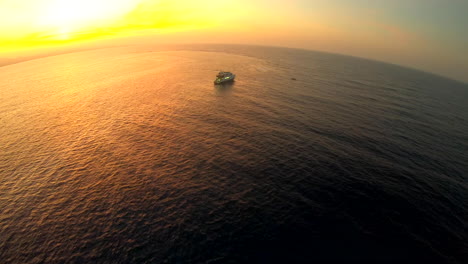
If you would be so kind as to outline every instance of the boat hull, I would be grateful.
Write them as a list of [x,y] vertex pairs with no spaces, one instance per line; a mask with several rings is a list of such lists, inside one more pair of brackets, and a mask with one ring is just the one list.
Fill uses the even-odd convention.
[[214,84],[220,84],[229,82],[233,82],[235,78],[235,75],[231,75],[233,76],[229,76],[228,78],[223,78],[221,79],[219,78],[214,81]]

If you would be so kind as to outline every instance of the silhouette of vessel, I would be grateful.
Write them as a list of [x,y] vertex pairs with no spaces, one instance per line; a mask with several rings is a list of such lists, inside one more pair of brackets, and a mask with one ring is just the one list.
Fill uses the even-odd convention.
[[219,84],[223,83],[230,82],[234,81],[236,75],[230,72],[226,72],[220,71],[216,76],[216,78],[214,82],[215,84]]

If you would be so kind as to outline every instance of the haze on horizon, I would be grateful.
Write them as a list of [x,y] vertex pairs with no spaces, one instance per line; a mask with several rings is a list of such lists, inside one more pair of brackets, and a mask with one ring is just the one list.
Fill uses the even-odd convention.
[[0,50],[0,58],[6,58],[48,48],[57,49],[98,42],[121,43],[121,39],[133,38],[142,41],[150,39],[156,43],[206,43],[251,44],[300,48],[337,53],[373,59],[411,67],[440,74],[452,78],[468,82],[468,35],[465,30],[468,26],[468,0],[414,0],[410,1],[400,0],[387,1],[383,0],[366,1],[362,0],[203,0],[196,1],[184,0],[179,1],[161,0],[0,0]]

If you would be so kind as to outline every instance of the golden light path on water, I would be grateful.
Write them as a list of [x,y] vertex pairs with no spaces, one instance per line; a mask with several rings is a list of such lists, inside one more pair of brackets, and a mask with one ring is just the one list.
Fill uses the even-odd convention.
[[[468,239],[462,222],[467,211],[466,162],[468,106],[466,85],[431,75],[391,65],[342,56],[300,50],[246,46],[215,45],[160,47],[147,45],[83,51],[32,60],[0,67],[0,263],[116,263],[218,263],[261,263],[266,256],[270,263],[290,263],[292,257],[323,263],[342,263],[339,258],[381,263],[389,256],[401,263],[458,263],[443,260],[455,258],[462,260]],[[213,81],[219,69],[236,73],[236,81],[230,86],[213,85]]]

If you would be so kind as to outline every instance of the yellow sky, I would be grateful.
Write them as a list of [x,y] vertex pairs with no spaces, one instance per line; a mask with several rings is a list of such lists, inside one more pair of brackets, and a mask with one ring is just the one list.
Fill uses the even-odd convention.
[[3,51],[25,48],[32,48],[43,45],[48,45],[85,39],[104,37],[108,35],[121,36],[140,30],[150,29],[175,31],[180,30],[200,30],[222,24],[225,20],[226,9],[239,15],[244,14],[246,10],[235,9],[240,6],[232,3],[236,2],[229,0],[217,1],[203,0],[193,1],[189,0],[179,1],[157,0],[0,0],[0,23],[5,26],[0,27],[0,43]]
[[[353,17],[352,13],[334,8],[332,12],[314,6],[306,13],[296,6],[302,0],[279,1],[249,0],[181,0],[177,1],[169,0],[0,0],[0,25],[0,40],[2,51],[17,50],[24,48],[33,48],[43,45],[61,44],[79,40],[100,38],[110,36],[123,36],[150,29],[156,32],[190,31],[199,33],[202,41],[224,36],[225,43],[236,42],[248,42],[275,45],[305,46],[333,51],[343,44],[348,47],[364,42],[371,44],[369,48],[386,47],[385,43],[380,43],[385,37],[393,39],[392,47],[406,45],[417,40],[418,36],[395,26],[375,22],[372,18],[365,20],[360,17]],[[355,30],[348,30],[354,24]],[[226,31],[230,33],[230,37],[225,36]]]
[[113,20],[124,15],[136,6],[137,2],[132,0],[82,0],[78,1],[70,0],[1,0],[1,19],[2,24],[7,26],[1,28],[1,36],[3,40],[17,41],[21,39],[24,40],[33,40],[41,36],[61,35],[92,28],[110,25]]

